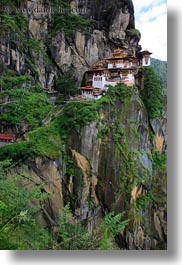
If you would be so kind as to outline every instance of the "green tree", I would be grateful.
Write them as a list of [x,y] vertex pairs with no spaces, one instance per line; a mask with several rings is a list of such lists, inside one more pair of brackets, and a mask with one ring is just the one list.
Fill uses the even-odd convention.
[[16,175],[10,176],[6,174],[6,168],[10,165],[10,161],[4,161],[0,163],[0,249],[17,249],[21,250],[32,249],[47,249],[49,245],[49,235],[46,229],[37,224],[36,219],[37,215],[40,213],[42,205],[41,202],[45,199],[45,195],[41,194],[41,185],[37,185],[34,189],[30,188],[30,182],[27,182],[22,176]]
[[76,85],[77,80],[74,69],[73,68],[69,68],[65,74],[57,80],[56,85],[57,90],[63,95],[64,95],[65,98],[69,98],[70,96],[74,96],[78,91],[78,89]]
[[0,119],[5,121],[12,126],[22,122],[26,123],[31,126],[40,126],[42,123],[43,118],[47,115],[52,108],[52,105],[48,99],[47,95],[44,93],[34,93],[21,88],[19,89],[12,89],[0,92],[0,98],[3,103],[1,105],[3,106],[3,110],[0,116]]
[[59,223],[58,232],[54,240],[53,248],[67,250],[82,250],[93,249],[93,240],[91,236],[86,229],[85,229],[79,224],[77,224],[73,218],[69,205],[66,205],[60,215]]
[[28,76],[20,76],[16,75],[16,73],[14,71],[8,70],[4,75],[0,77],[0,88],[1,92],[3,90],[7,90],[16,89],[22,87],[23,87],[23,85],[27,86],[27,82],[29,78]]
[[163,92],[160,81],[158,77],[153,68],[154,67],[142,67],[140,70],[140,71],[144,76],[144,90],[140,90],[140,95],[146,107],[149,117],[150,118],[159,118],[161,117],[161,113],[164,101]]
[[15,249],[22,250],[37,249],[35,250],[44,249],[81,250],[94,249],[99,249],[103,250],[110,249],[114,249],[114,237],[125,228],[127,221],[122,221],[122,213],[116,215],[112,212],[105,216],[101,225],[94,230],[92,235],[88,233],[86,226],[76,222],[71,212],[69,205],[66,205],[60,215],[58,227],[52,233],[48,232],[47,229],[38,224],[36,221],[37,216],[41,213],[42,207],[44,206],[43,202],[47,195],[42,194],[42,184],[32,185],[30,184],[33,180],[25,178],[24,176],[16,175],[10,175],[9,169],[11,162],[7,160],[0,163],[0,249],[7,249],[11,250]]
[[54,14],[53,18],[50,22],[51,32],[50,37],[54,36],[58,31],[63,30],[65,34],[66,37],[70,37],[74,36],[75,32],[76,31],[80,31],[84,33],[85,34],[90,34],[90,31],[95,23],[95,21],[91,19],[84,18],[84,17],[78,14],[73,14],[75,13],[71,12],[71,8],[70,1],[65,1],[60,0],[62,1],[50,1],[52,2],[51,4],[56,7],[60,7],[64,10],[63,14]]
[[54,238],[53,247],[54,249],[77,250],[106,250],[115,248],[115,236],[120,232],[122,232],[128,222],[129,221],[121,221],[122,217],[123,217],[123,213],[118,214],[116,215],[112,212],[105,216],[100,226],[95,229],[91,236],[86,229],[80,224],[76,223],[72,215],[69,205],[65,205],[63,212],[60,215],[59,225],[57,234]]

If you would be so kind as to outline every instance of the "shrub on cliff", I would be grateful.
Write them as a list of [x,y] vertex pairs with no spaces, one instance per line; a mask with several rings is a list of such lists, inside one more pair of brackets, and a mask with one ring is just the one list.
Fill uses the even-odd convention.
[[14,126],[15,125],[22,122],[26,123],[33,127],[40,126],[42,123],[43,118],[47,115],[52,108],[52,104],[50,103],[46,94],[44,93],[33,93],[24,89],[20,88],[21,89],[15,89],[7,90],[0,92],[0,98],[3,103],[2,104],[3,110],[0,116],[1,120],[5,121],[10,125]]
[[60,215],[58,230],[58,232],[55,236],[53,240],[53,249],[72,250],[111,250],[116,248],[115,245],[114,239],[116,235],[123,231],[128,222],[128,220],[122,221],[123,213],[120,213],[116,215],[112,212],[108,213],[103,219],[101,224],[96,228],[93,231],[92,235],[88,233],[87,229],[74,221],[69,205],[66,205]]
[[[47,249],[49,244],[49,239],[50,237],[47,230],[36,223],[35,219],[41,211],[41,203],[47,196],[43,195],[41,191],[42,185],[37,185],[34,189],[30,188],[31,186],[23,176],[19,176],[15,175],[7,177],[6,173],[5,168],[10,165],[10,161],[4,161],[0,163],[0,249],[8,250],[12,250],[43,249]],[[23,183],[25,185],[19,185]]]
[[64,97],[65,98],[69,98],[70,96],[74,96],[78,91],[78,89],[76,85],[77,79],[75,75],[75,72],[73,68],[69,68],[65,74],[59,78],[57,79],[56,84],[56,88]]
[[74,35],[75,31],[80,31],[84,33],[85,34],[90,34],[90,30],[95,22],[94,20],[85,18],[77,13],[78,14],[76,14],[71,11],[72,9],[70,4],[69,1],[60,1],[56,3],[56,1],[52,1],[52,5],[55,7],[58,7],[63,9],[64,11],[61,15],[59,14],[54,14],[53,18],[50,23],[51,31],[50,37],[54,36],[60,29],[64,31],[66,37],[71,37]]

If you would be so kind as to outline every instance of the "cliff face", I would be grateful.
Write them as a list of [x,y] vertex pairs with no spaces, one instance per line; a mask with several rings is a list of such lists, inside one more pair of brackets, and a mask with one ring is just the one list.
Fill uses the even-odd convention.
[[[74,217],[77,222],[86,221],[88,230],[92,233],[93,229],[98,226],[106,213],[112,211],[116,213],[125,212],[124,218],[129,221],[124,233],[120,234],[117,239],[118,245],[123,249],[166,249],[167,238],[166,201],[166,171],[162,169],[162,164],[158,164],[152,149],[157,148],[157,141],[159,133],[162,140],[162,146],[156,155],[160,157],[162,149],[165,149],[165,140],[163,136],[165,132],[165,124],[158,120],[152,121],[153,127],[155,131],[151,130],[146,110],[138,94],[137,90],[133,90],[133,95],[129,98],[120,98],[116,97],[113,102],[105,104],[99,111],[97,118],[69,134],[64,150],[55,160],[50,159],[43,157],[38,157],[34,159],[27,159],[14,170],[27,178],[33,179],[35,183],[43,183],[43,192],[45,192],[50,196],[45,201],[45,205],[43,213],[39,218],[40,223],[50,226],[55,226],[58,220],[58,216],[64,205],[70,204]],[[153,139],[150,138],[153,133]]]
[[[1,61],[5,64],[5,68],[9,68],[16,71],[21,75],[27,74],[32,76],[31,82],[39,82],[43,88],[49,88],[53,87],[56,78],[65,72],[65,68],[72,66],[76,69],[78,80],[80,82],[85,71],[96,61],[110,55],[114,48],[121,47],[129,49],[134,53],[138,47],[138,43],[139,39],[135,36],[127,36],[127,29],[134,29],[134,14],[132,1],[128,0],[106,1],[90,1],[86,0],[81,5],[80,1],[71,1],[72,8],[76,7],[81,9],[84,5],[86,12],[80,15],[86,19],[91,18],[95,21],[89,33],[86,33],[82,30],[75,30],[68,36],[64,31],[61,25],[57,24],[57,30],[54,35],[52,32],[54,27],[53,23],[54,15],[48,13],[34,12],[30,13],[26,12],[23,15],[24,19],[14,16],[13,24],[9,31],[4,31],[0,39]],[[48,11],[55,1],[22,1],[20,8],[34,9],[38,7],[39,9],[48,7]],[[5,29],[6,23],[6,19],[2,18]],[[28,43],[26,49],[24,42]],[[17,19],[20,19],[19,24]]]
[[[110,211],[125,212],[124,218],[129,221],[125,231],[117,237],[117,242],[121,249],[165,249],[167,233],[166,228],[166,175],[165,170],[161,170],[158,161],[160,154],[166,147],[166,121],[156,120],[149,121],[147,112],[138,94],[137,89],[133,88],[132,94],[128,97],[115,95],[112,101],[106,102],[99,110],[95,119],[69,133],[63,151],[60,147],[59,154],[53,159],[48,154],[26,159],[18,164],[12,171],[25,176],[31,187],[38,184],[43,184],[42,191],[50,195],[44,202],[43,213],[37,218],[42,225],[54,227],[57,223],[60,211],[69,203],[75,219],[79,222],[86,220],[88,230],[92,233],[93,229],[100,223],[104,215]],[[119,46],[127,49],[134,54],[140,49],[138,35],[128,35],[127,30],[134,29],[134,14],[132,0],[92,1],[88,0],[83,2],[87,10],[87,14],[80,14],[85,18],[91,18],[95,20],[90,33],[86,34],[81,30],[77,30],[68,36],[61,27],[51,36],[53,16],[40,13],[24,14],[25,20],[25,26],[21,32],[22,25],[17,26],[18,33],[11,30],[0,38],[0,47],[2,67],[1,71],[4,72],[8,69],[14,70],[20,75],[29,75],[31,84],[39,82],[43,88],[54,88],[56,78],[64,73],[66,68],[70,66],[74,66],[80,83],[85,71],[89,69],[95,61],[109,56],[113,50]],[[22,1],[22,5],[27,4],[29,9],[38,3],[40,7],[51,4],[49,1]],[[77,4],[81,5],[81,1],[71,1],[72,8]],[[158,151],[157,159],[154,155],[154,150]],[[58,111],[54,116],[59,116]],[[29,137],[24,138],[29,142]]]

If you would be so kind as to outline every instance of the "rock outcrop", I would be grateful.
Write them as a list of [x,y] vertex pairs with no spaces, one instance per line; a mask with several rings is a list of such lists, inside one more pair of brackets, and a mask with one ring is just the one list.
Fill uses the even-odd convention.
[[124,218],[129,221],[124,233],[118,236],[117,241],[121,249],[165,249],[167,237],[166,200],[166,174],[160,166],[156,167],[151,151],[156,145],[150,138],[151,131],[146,110],[138,94],[136,89],[131,98],[116,98],[114,102],[105,104],[99,112],[99,116],[94,120],[81,127],[79,130],[71,132],[68,137],[64,152],[55,160],[42,157],[38,157],[35,159],[28,159],[22,164],[16,167],[16,171],[29,178],[33,179],[35,183],[42,183],[43,187],[43,192],[49,195],[45,203],[43,214],[39,218],[44,225],[46,224],[51,227],[56,225],[60,212],[65,204],[70,204],[75,220],[78,222],[86,221],[88,230],[92,233],[93,229],[99,224],[106,213],[112,211],[116,213],[125,212]]
[[[31,82],[33,83],[38,81],[42,87],[50,89],[54,87],[57,76],[62,75],[67,67],[73,66],[76,71],[79,84],[82,80],[83,74],[88,69],[98,60],[109,56],[115,48],[120,47],[126,48],[135,53],[140,46],[134,35],[132,38],[127,36],[127,29],[132,29],[135,27],[134,22],[134,14],[133,5],[131,0],[99,1],[71,1],[71,5],[77,7],[81,10],[84,5],[85,13],[78,14],[86,19],[92,18],[95,22],[90,29],[90,33],[85,33],[82,30],[74,31],[70,37],[66,35],[62,27],[52,36],[52,29],[51,25],[55,15],[38,12],[28,12],[30,10],[37,8],[41,9],[47,7],[48,11],[52,5],[52,1],[28,1],[24,2],[19,6],[27,11],[23,13],[24,19],[21,24],[15,27],[15,32],[11,29],[3,34],[0,40],[1,61],[10,69],[15,70],[18,74],[23,75],[27,74],[32,76]],[[25,45],[22,45],[22,39],[28,43],[28,46],[25,50]],[[33,39],[34,45],[31,45]]]

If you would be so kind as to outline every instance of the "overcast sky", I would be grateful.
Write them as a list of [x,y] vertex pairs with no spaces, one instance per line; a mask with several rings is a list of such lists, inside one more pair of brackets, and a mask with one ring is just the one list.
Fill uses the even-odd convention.
[[146,49],[152,52],[153,53],[151,56],[158,59],[167,61],[167,0],[133,0],[134,7],[135,13],[135,26],[141,33],[141,38],[140,43],[142,46],[142,50],[146,50]]

